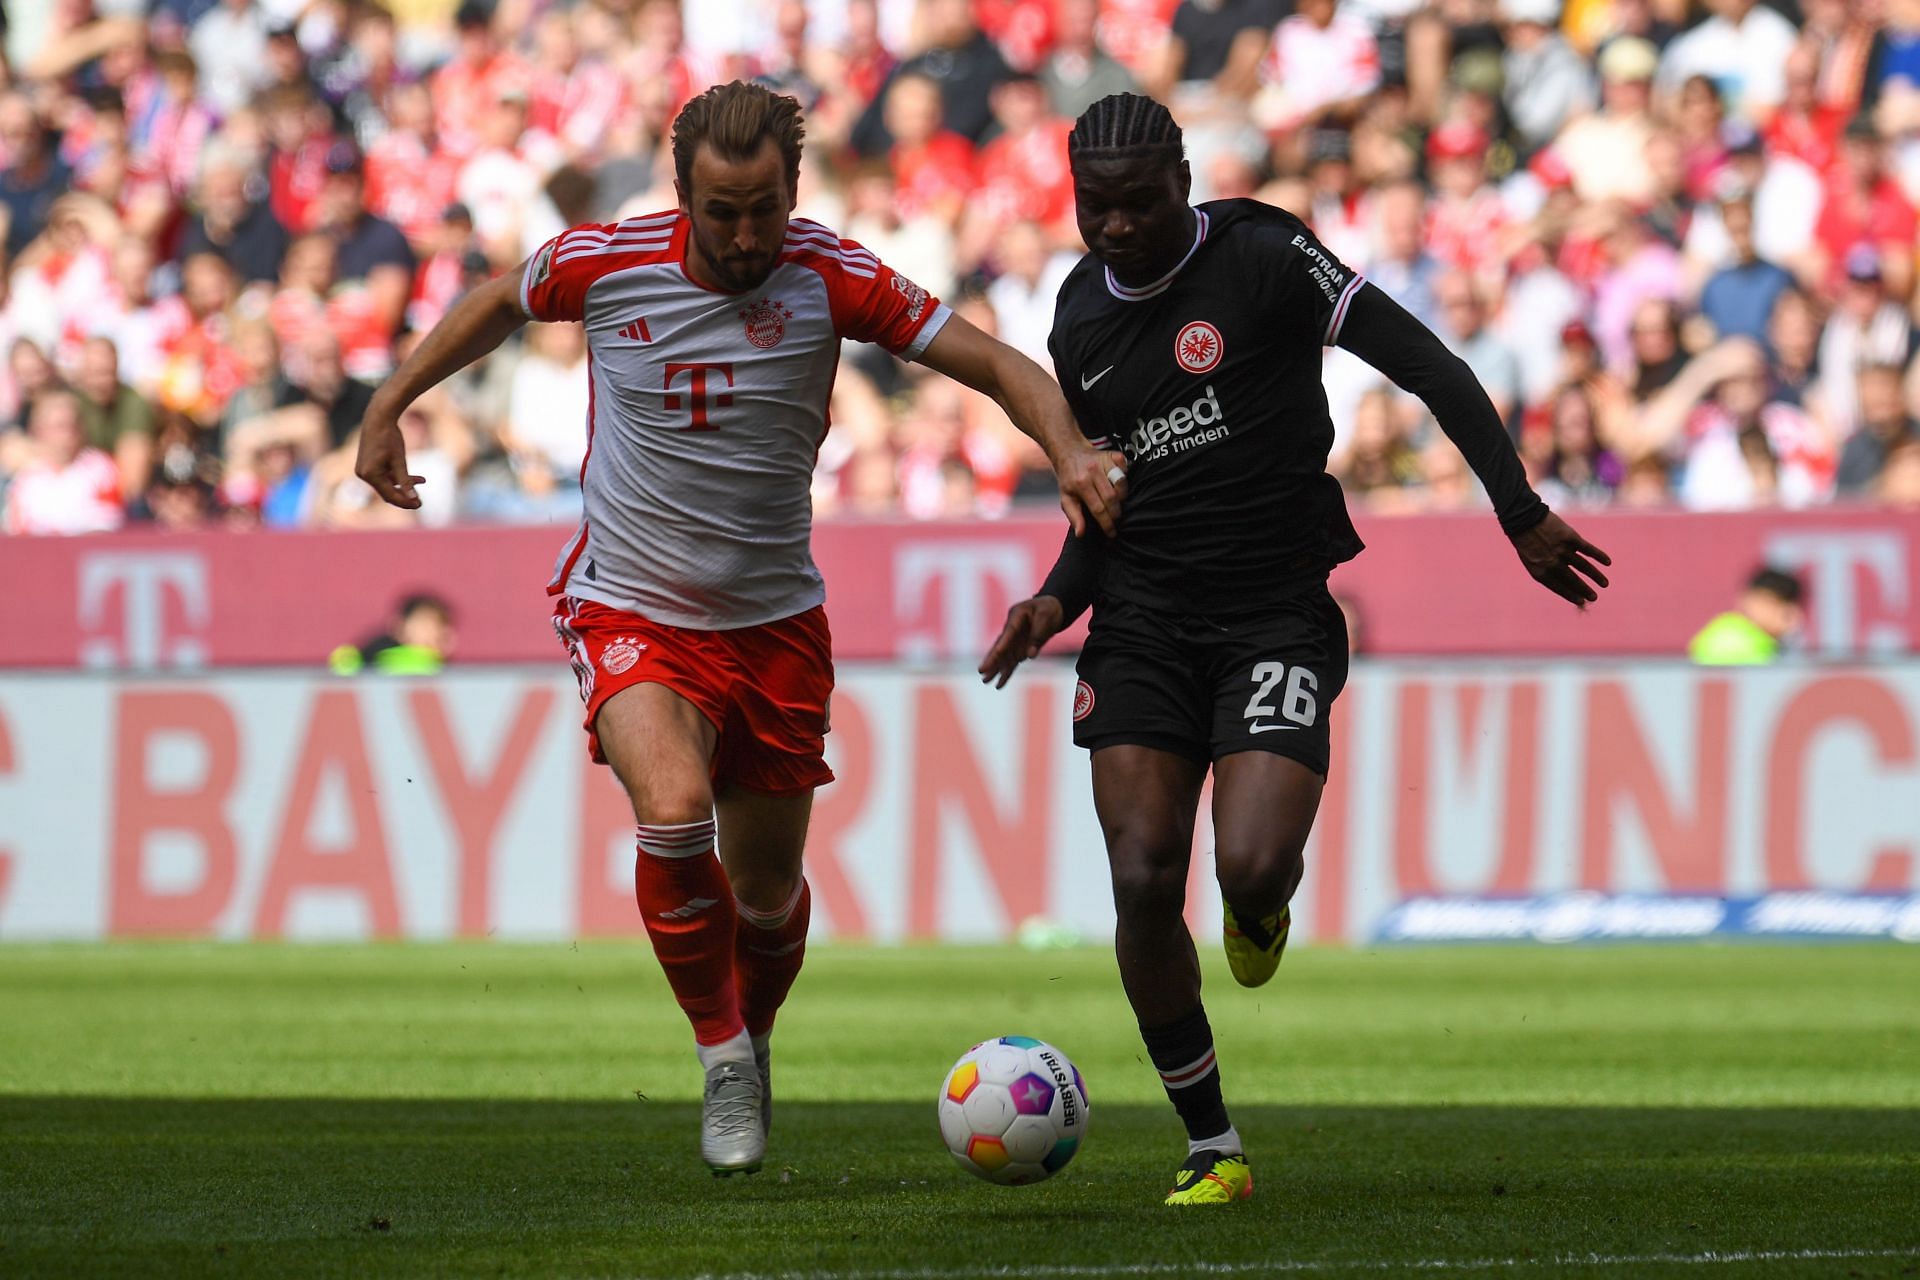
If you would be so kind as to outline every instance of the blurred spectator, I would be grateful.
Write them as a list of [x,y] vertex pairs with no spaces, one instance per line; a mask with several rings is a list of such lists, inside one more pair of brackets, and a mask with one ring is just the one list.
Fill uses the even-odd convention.
[[1404,496],[1401,491],[1420,484],[1423,465],[1407,437],[1407,432],[1395,412],[1392,392],[1381,387],[1362,394],[1353,413],[1351,437],[1339,477],[1349,494],[1363,500],[1376,509],[1407,509],[1404,503],[1390,501]]
[[1859,424],[1852,434],[1845,439],[1838,464],[1837,487],[1840,493],[1855,497],[1871,494],[1893,453],[1920,440],[1920,427],[1907,411],[1902,383],[1902,369],[1898,364],[1868,363],[1860,365],[1857,377]]
[[1691,77],[1703,76],[1719,87],[1731,111],[1753,121],[1763,121],[1784,96],[1784,64],[1799,36],[1793,24],[1777,11],[1750,0],[1706,0],[1711,16],[1672,41],[1660,60],[1660,80],[1663,91],[1671,93]]
[[1827,266],[1826,286],[1837,287],[1856,249],[1872,249],[1890,278],[1893,292],[1903,297],[1912,283],[1911,260],[1917,222],[1914,208],[1885,168],[1884,146],[1870,121],[1860,117],[1847,127],[1838,163],[1833,169],[1814,234]]
[[1664,452],[1684,460],[1679,496],[1693,510],[1744,509],[1768,505],[1803,506],[1830,496],[1834,480],[1837,453],[1828,434],[1801,410],[1784,402],[1768,400],[1764,356],[1750,341],[1730,338],[1689,362],[1679,375],[1644,408],[1630,452]]
[[1601,444],[1597,410],[1587,390],[1571,385],[1563,389],[1551,402],[1546,430],[1550,445],[1542,475],[1536,485],[1549,505],[1604,506],[1623,479],[1624,470],[1614,454]]
[[1181,0],[1151,71],[1144,77],[1149,92],[1172,103],[1184,99],[1190,108],[1195,102],[1250,99],[1259,87],[1260,65],[1271,45],[1274,31],[1286,14],[1279,0]]
[[350,675],[368,671],[377,674],[409,676],[434,674],[442,670],[455,649],[454,611],[444,599],[428,592],[405,597],[396,607],[388,629],[359,643],[339,646],[329,655],[329,666],[335,674]]
[[854,128],[852,141],[861,154],[870,156],[885,153],[897,142],[896,124],[891,115],[892,88],[904,77],[922,77],[937,90],[940,116],[946,127],[971,144],[983,141],[992,122],[991,93],[1012,72],[998,49],[976,26],[969,0],[922,0],[919,17],[928,47],[899,66]]
[[304,88],[283,85],[263,95],[259,104],[263,134],[269,149],[267,168],[270,207],[276,220],[291,233],[303,233],[315,227],[314,206],[327,179],[327,162],[335,143],[331,117],[325,105]]
[[492,479],[468,484],[465,493],[465,510],[476,518],[528,522],[565,522],[577,519],[581,504],[580,479],[586,451],[590,391],[584,328],[573,323],[535,327],[527,336],[528,349],[514,368],[506,421],[498,434],[505,465]]
[[388,128],[365,151],[365,200],[368,210],[399,227],[418,252],[430,252],[445,210],[453,202],[461,174],[461,163],[440,145],[435,131],[433,102],[425,84],[415,83],[395,85],[387,97]]
[[1503,250],[1510,220],[1504,200],[1485,180],[1489,138],[1478,126],[1458,121],[1442,125],[1430,133],[1427,144],[1428,171],[1436,194],[1428,213],[1424,236],[1431,252],[1445,265],[1470,274],[1485,290],[1498,291],[1507,267]]
[[1365,270],[1369,280],[1425,324],[1437,330],[1441,327],[1434,295],[1434,284],[1445,267],[1426,250],[1423,235],[1425,212],[1425,197],[1418,185],[1408,180],[1388,185],[1377,193],[1374,202],[1374,251]]
[[1813,304],[1804,292],[1796,288],[1782,293],[1776,300],[1769,322],[1767,335],[1769,362],[1769,398],[1805,407],[1814,385],[1817,368],[1820,321]]
[[1718,206],[1731,249],[1731,262],[1710,276],[1700,296],[1700,310],[1720,337],[1746,337],[1762,342],[1777,299],[1794,284],[1791,275],[1783,268],[1760,257],[1755,244],[1752,197],[1730,172],[1731,184],[1724,184]]
[[1052,115],[1045,90],[1036,78],[1024,75],[1011,77],[994,90],[992,102],[999,133],[978,151],[978,193],[967,213],[979,232],[989,237],[1016,221],[1029,220],[1043,226],[1052,242],[1079,247],[1073,223],[1073,188],[1066,147],[1072,121]]
[[336,240],[335,271],[338,283],[328,301],[328,317],[341,343],[348,371],[353,377],[377,380],[393,369],[391,342],[401,325],[411,293],[416,257],[398,226],[366,210],[362,157],[352,143],[337,143],[327,157],[327,176],[319,204],[317,225]]
[[1380,81],[1380,58],[1372,27],[1355,13],[1339,11],[1336,0],[1299,0],[1294,13],[1282,19],[1274,30],[1271,45],[1258,67],[1262,84],[1253,106],[1254,119],[1272,133],[1290,133],[1305,127],[1351,123]]
[[177,479],[163,472],[155,478],[140,500],[137,511],[128,512],[131,518],[149,522],[158,528],[173,532],[189,532],[205,529],[217,523],[221,515],[216,493],[212,485],[195,474]]
[[974,147],[966,138],[944,127],[941,95],[937,84],[925,75],[908,71],[894,77],[884,94],[884,116],[892,142],[888,158],[897,180],[896,200],[903,219],[928,213],[950,227],[957,221],[967,198],[976,185]]
[[[1687,355],[1681,343],[1679,310],[1670,299],[1656,298],[1636,306],[1629,321],[1627,359],[1610,363],[1610,367],[1619,369],[1623,384],[1634,403],[1642,403],[1669,384],[1687,362]],[[1589,330],[1586,338],[1590,345],[1594,340]]]
[[1451,349],[1465,361],[1488,394],[1503,421],[1511,423],[1521,405],[1523,392],[1519,363],[1510,348],[1485,328],[1486,316],[1483,297],[1475,280],[1464,272],[1442,274],[1435,283],[1434,296],[1442,321],[1439,331]]
[[0,166],[0,207],[6,218],[5,250],[9,261],[42,232],[55,202],[71,183],[72,173],[58,156],[30,99],[22,93],[0,93],[0,156],[4,156],[4,166]]
[[221,116],[230,116],[247,104],[255,92],[272,85],[271,68],[266,58],[268,17],[252,0],[221,0],[194,23],[189,42],[207,103]]
[[111,456],[87,443],[76,397],[66,391],[52,390],[35,397],[27,430],[23,460],[6,491],[5,527],[12,534],[73,534],[114,530],[124,522],[119,477]]
[[453,58],[434,74],[431,83],[438,135],[451,156],[463,159],[481,146],[480,128],[499,99],[502,90],[510,85],[526,86],[531,78],[523,61],[509,50],[502,48],[491,27],[493,15],[491,5],[480,0],[463,0],[454,16],[458,40]]
[[1559,32],[1561,0],[1503,0],[1499,11],[1505,23],[1502,100],[1523,151],[1530,154],[1550,142],[1573,116],[1591,106],[1594,99],[1588,68]]
[[[1603,266],[1593,284],[1593,330],[1611,367],[1622,368],[1630,362],[1642,372],[1635,394],[1643,396],[1647,388],[1644,376],[1661,355],[1677,354],[1679,321],[1675,303],[1683,284],[1680,257],[1671,245],[1657,236],[1647,220],[1616,203],[1607,207],[1601,214]],[[1664,328],[1676,350],[1650,355],[1645,339]]]
[[249,195],[248,187],[255,175],[251,159],[230,143],[215,140],[202,154],[196,194],[197,212],[189,219],[181,244],[182,257],[205,251],[220,255],[246,283],[274,281],[289,241],[288,233],[265,201]]
[[543,171],[522,149],[527,132],[529,100],[524,86],[510,81],[501,83],[494,101],[488,104],[482,116],[477,147],[460,170],[455,195],[472,213],[475,231],[484,250],[496,261],[519,261],[547,237],[527,234],[534,229],[523,227],[541,190]]
[[1847,256],[1844,284],[1820,340],[1818,362],[1821,373],[1821,400],[1827,421],[1839,437],[1849,436],[1858,420],[1856,389],[1852,375],[1863,365],[1874,363],[1906,364],[1913,352],[1913,331],[1908,311],[1891,298],[1882,275],[1882,260],[1874,249],[1861,244]]
[[1040,80],[1047,90],[1053,114],[1070,122],[1101,98],[1112,94],[1137,91],[1134,79],[1124,66],[1104,52],[1096,38],[1100,14],[1099,0],[1059,0],[1056,9],[1056,38],[1052,51],[1039,69]]
[[1803,619],[1803,588],[1797,576],[1773,566],[1761,566],[1746,583],[1734,609],[1712,618],[1689,642],[1689,657],[1701,665],[1753,665],[1769,663],[1779,657],[1783,643],[1800,629]]
[[1643,39],[1627,38],[1610,43],[1597,63],[1602,81],[1602,102],[1598,112],[1574,120],[1553,145],[1571,173],[1575,191],[1585,201],[1623,200],[1631,204],[1646,204],[1653,195],[1652,174],[1646,163],[1647,151],[1658,125],[1650,113],[1650,85],[1660,57],[1652,45]]
[[868,161],[856,168],[849,182],[845,234],[860,243],[904,275],[943,298],[953,292],[955,275],[954,238],[950,227],[937,218],[923,213],[908,217],[902,214],[896,175],[891,165],[881,161]]
[[1045,234],[1034,221],[1015,222],[1001,237],[993,260],[999,274],[987,290],[987,300],[993,309],[998,337],[1046,368],[1052,367],[1047,341],[1053,324],[1054,303],[1059,290],[1077,260],[1075,255],[1050,251]]
[[1735,263],[1737,254],[1721,208],[1729,200],[1743,200],[1747,207],[1753,250],[1757,257],[1805,276],[1817,275],[1819,265],[1811,238],[1824,196],[1821,178],[1809,165],[1788,155],[1769,156],[1760,137],[1744,122],[1733,122],[1723,130],[1726,163],[1714,182],[1710,199],[1699,203],[1685,235],[1684,250],[1697,279]]
[[140,393],[120,380],[117,352],[111,338],[96,337],[85,340],[73,385],[88,444],[114,458],[122,491],[134,495],[144,491],[152,469],[155,414],[152,406]]

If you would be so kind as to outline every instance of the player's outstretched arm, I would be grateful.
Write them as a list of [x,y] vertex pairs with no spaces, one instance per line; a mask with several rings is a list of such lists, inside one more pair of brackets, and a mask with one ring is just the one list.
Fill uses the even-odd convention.
[[399,424],[400,415],[428,389],[495,349],[528,320],[520,305],[520,285],[525,269],[524,265],[476,288],[456,303],[395,372],[375,392],[361,425],[355,473],[392,506],[416,510],[421,504],[415,488],[424,478],[409,474]]
[[1046,643],[1069,624],[1061,601],[1050,595],[1040,594],[1014,604],[1010,609],[1005,624],[978,667],[983,683],[992,682],[996,688],[1003,688],[1022,662],[1038,655]]
[[1046,643],[1080,616],[1091,604],[1098,585],[1099,561],[1106,544],[1091,534],[1080,535],[1069,532],[1053,568],[1034,596],[1011,607],[1003,628],[977,669],[985,682],[995,682],[995,688],[1004,687],[1022,661],[1037,656]]
[[958,315],[953,315],[929,343],[918,362],[995,399],[1017,428],[1043,446],[1059,483],[1062,506],[1075,533],[1084,533],[1089,515],[1109,537],[1114,534],[1124,495],[1125,455],[1093,449],[1079,429],[1059,387],[1035,362],[1011,347],[991,337]]
[[1554,515],[1532,489],[1495,408],[1469,368],[1427,327],[1370,283],[1362,287],[1352,302],[1340,332],[1339,343],[1423,401],[1489,493],[1502,526],[1532,578],[1580,608],[1595,600],[1609,581],[1598,565],[1611,565],[1610,557]]

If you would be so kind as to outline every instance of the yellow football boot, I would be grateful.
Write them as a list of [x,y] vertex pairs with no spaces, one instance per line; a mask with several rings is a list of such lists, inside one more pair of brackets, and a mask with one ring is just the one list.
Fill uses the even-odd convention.
[[1277,914],[1248,925],[1238,923],[1231,908],[1224,907],[1223,943],[1232,974],[1239,984],[1246,987],[1257,987],[1267,982],[1276,971],[1285,948],[1290,928],[1290,907],[1284,905]]
[[1203,1150],[1192,1155],[1176,1174],[1174,1185],[1164,1200],[1167,1205],[1196,1205],[1227,1204],[1250,1198],[1254,1189],[1250,1167],[1244,1154],[1226,1154],[1213,1150]]

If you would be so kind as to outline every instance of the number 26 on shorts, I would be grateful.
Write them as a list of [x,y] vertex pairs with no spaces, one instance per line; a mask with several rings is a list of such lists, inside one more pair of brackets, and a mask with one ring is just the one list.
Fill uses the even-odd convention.
[[[1298,726],[1311,727],[1318,713],[1314,695],[1318,688],[1317,678],[1305,667],[1288,668],[1281,662],[1267,661],[1255,664],[1250,677],[1257,687],[1242,714],[1249,722],[1276,716],[1290,724],[1251,725],[1253,732]],[[1285,685],[1278,711],[1269,700],[1283,680]]]

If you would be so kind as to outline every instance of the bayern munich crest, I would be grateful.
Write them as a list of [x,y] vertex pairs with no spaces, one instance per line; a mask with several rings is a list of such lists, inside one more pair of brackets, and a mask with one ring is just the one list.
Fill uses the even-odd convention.
[[1072,716],[1073,722],[1079,722],[1092,712],[1095,701],[1094,693],[1087,681],[1081,680],[1076,683]]
[[633,667],[647,646],[631,636],[620,636],[601,655],[600,665],[611,675],[621,675]]
[[1218,366],[1223,354],[1223,340],[1217,328],[1204,321],[1194,321],[1183,326],[1176,337],[1175,348],[1176,361],[1184,371],[1196,374],[1206,374]]
[[761,349],[771,348],[778,344],[784,336],[787,321],[793,317],[792,311],[779,301],[762,298],[738,313],[744,323],[746,336],[753,345]]

